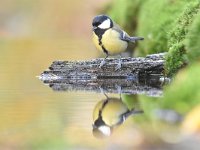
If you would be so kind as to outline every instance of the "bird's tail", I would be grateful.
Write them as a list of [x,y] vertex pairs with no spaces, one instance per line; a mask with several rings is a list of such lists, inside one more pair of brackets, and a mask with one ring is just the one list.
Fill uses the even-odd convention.
[[130,116],[131,115],[140,114],[145,112],[142,110],[135,110],[133,109],[128,112],[124,114],[125,119],[126,118]]
[[130,41],[133,42],[140,40],[144,40],[144,38],[142,37],[130,37]]

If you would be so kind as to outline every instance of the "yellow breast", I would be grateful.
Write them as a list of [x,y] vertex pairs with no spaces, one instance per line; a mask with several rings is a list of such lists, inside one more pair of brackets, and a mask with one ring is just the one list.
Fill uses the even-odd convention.
[[[128,43],[125,41],[120,40],[120,34],[114,30],[110,29],[108,29],[103,35],[101,40],[103,45],[107,51],[108,51],[109,55],[113,55],[118,54],[123,52],[127,49]],[[100,45],[99,47],[99,43],[98,38],[95,34],[94,32],[93,35],[93,41],[97,49],[103,51],[101,47]]]
[[115,99],[110,99],[104,108],[103,107],[102,114],[103,120],[107,125],[111,126],[115,125],[120,121],[122,116],[121,115],[128,111],[128,108],[124,105],[126,104],[123,104],[121,100]]
[[100,45],[99,44],[98,36],[93,32],[93,33],[92,37],[93,35],[92,39],[94,44],[96,48],[102,52],[103,52],[103,51]]
[[118,54],[123,52],[127,49],[128,43],[125,41],[120,40],[120,34],[114,30],[110,29],[108,30],[104,33],[104,34],[102,38],[102,42],[104,46],[108,51],[110,55],[113,55]]

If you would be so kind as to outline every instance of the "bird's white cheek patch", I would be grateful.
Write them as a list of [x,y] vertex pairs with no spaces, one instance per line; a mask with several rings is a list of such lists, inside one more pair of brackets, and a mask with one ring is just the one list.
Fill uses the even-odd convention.
[[99,128],[99,129],[104,135],[109,136],[110,136],[111,132],[110,128],[106,126],[102,126],[100,127]]
[[110,28],[111,24],[111,23],[110,19],[106,19],[108,20],[103,21],[98,27],[102,29],[105,29]]

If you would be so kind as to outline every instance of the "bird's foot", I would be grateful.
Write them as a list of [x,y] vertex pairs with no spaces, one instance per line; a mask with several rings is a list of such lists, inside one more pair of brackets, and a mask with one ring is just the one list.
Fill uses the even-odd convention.
[[117,92],[120,93],[121,93],[122,89],[121,85],[116,85],[117,89]]
[[115,71],[118,70],[120,70],[122,66],[122,62],[120,58],[119,61],[115,69]]
[[105,93],[103,88],[101,87],[103,86],[99,86],[100,91],[103,95]]
[[99,68],[102,68],[105,64],[106,63],[105,59],[103,59],[100,64]]

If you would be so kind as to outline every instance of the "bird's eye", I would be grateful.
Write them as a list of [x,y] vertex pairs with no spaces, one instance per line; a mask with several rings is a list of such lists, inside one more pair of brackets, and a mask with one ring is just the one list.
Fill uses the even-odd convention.
[[100,22],[93,22],[92,24],[93,26],[97,26],[100,25]]

